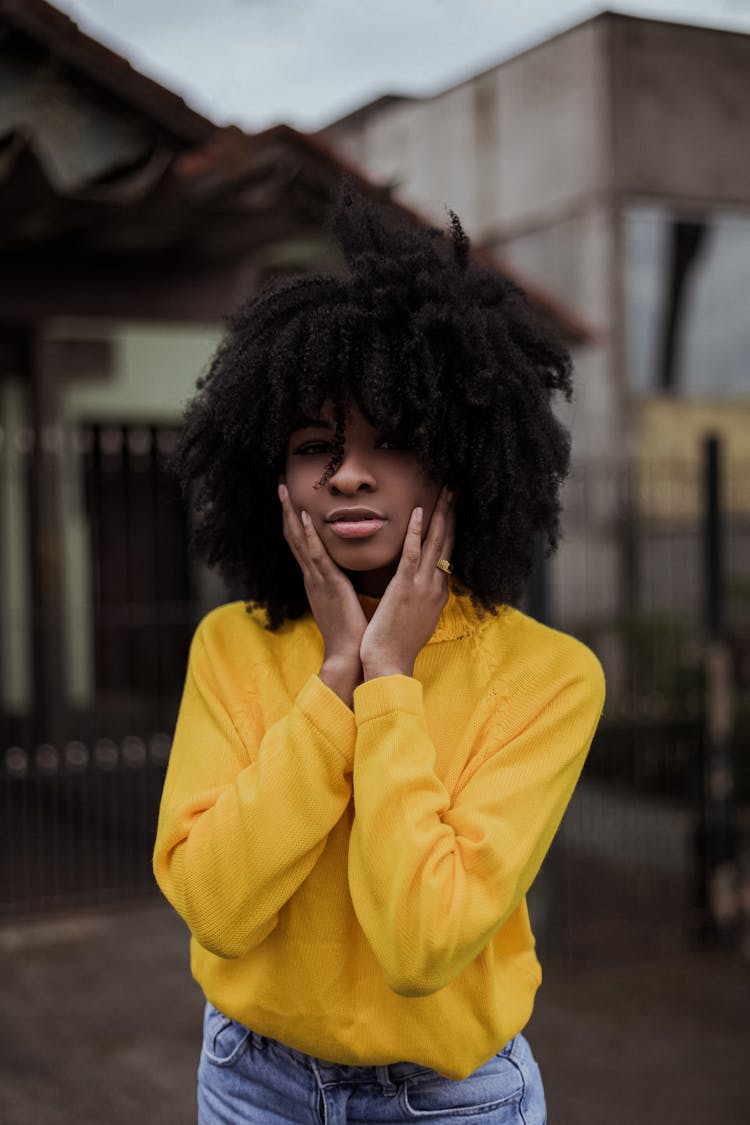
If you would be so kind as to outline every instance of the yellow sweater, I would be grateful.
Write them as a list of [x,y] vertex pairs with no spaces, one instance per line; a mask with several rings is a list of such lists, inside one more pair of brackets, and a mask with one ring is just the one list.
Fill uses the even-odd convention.
[[[155,879],[190,929],[192,971],[211,1003],[251,1029],[305,1052],[341,1064],[376,1065],[409,1060],[460,1080],[498,1051],[528,1021],[541,977],[525,900],[575,786],[602,709],[604,686],[600,665],[586,646],[510,608],[480,622],[467,599],[451,593],[434,634],[417,658],[413,678],[398,674],[369,680],[355,689],[353,712],[319,679],[323,641],[311,614],[272,633],[264,629],[265,613],[234,602],[209,613],[195,632],[163,795],[154,858]],[[369,618],[378,602],[360,598]]]

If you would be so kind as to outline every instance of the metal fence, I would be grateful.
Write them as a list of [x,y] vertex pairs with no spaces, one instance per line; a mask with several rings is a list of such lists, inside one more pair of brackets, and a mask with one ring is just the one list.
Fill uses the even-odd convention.
[[5,750],[0,782],[0,918],[73,907],[110,904],[150,894],[154,888],[150,863],[160,795],[171,741],[167,733],[156,733],[147,740],[131,735],[119,742],[103,737],[90,746],[74,740],[59,748],[45,743],[31,750],[15,745]]
[[[552,623],[582,637],[602,658],[609,681],[604,717],[582,777],[532,897],[541,943],[553,952],[588,958],[637,951],[653,952],[717,940],[717,921],[737,938],[746,918],[750,867],[750,465],[720,465],[716,444],[708,443],[705,460],[683,465],[660,461],[622,467],[610,464],[576,466],[569,484],[563,524],[562,573],[545,608]],[[718,655],[724,674],[718,681],[713,673]],[[715,712],[719,711],[723,732],[716,732]]]
[[[82,443],[75,479],[65,485],[81,499],[72,557],[83,571],[68,580],[65,622],[44,623],[34,610],[33,581],[27,586],[28,612],[8,612],[6,580],[5,701],[0,728],[6,735],[0,751],[0,917],[125,900],[154,893],[150,860],[160,795],[190,634],[200,615],[229,593],[188,559],[184,511],[163,462],[169,445],[154,427],[133,437],[126,428],[92,427]],[[706,881],[711,848],[706,829],[705,541],[701,474],[663,465],[657,473],[600,464],[576,466],[568,490],[560,558],[536,575],[528,608],[591,644],[603,659],[609,682],[608,707],[577,791],[530,899],[532,918],[545,953],[576,957],[677,948],[704,934],[711,914]],[[747,745],[750,724],[750,516],[735,471],[724,491],[724,594],[736,700],[736,782],[731,807],[742,830],[750,804]],[[24,659],[33,667],[33,649],[52,643],[62,646],[70,700],[58,713],[56,737],[33,737],[33,714],[45,709],[36,678],[8,675],[8,660]],[[26,491],[28,472],[16,465],[14,511]],[[27,519],[25,547],[33,575],[34,523]],[[131,542],[134,530],[151,545],[148,554]],[[83,609],[74,599],[82,589],[88,601]],[[5,536],[19,532],[4,520]]]
[[[530,899],[538,939],[546,954],[585,959],[674,951],[704,942],[712,924],[702,874],[701,728],[693,722],[635,723],[629,728],[604,721],[592,748],[589,761]],[[677,784],[665,785],[666,777],[677,778]]]

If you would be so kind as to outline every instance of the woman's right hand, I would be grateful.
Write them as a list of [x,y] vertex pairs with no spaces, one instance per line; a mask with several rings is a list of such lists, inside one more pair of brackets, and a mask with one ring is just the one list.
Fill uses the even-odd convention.
[[305,588],[312,614],[323,637],[324,645],[324,661],[320,676],[350,707],[353,690],[362,679],[360,648],[367,624],[367,620],[351,582],[334,562],[317,533],[310,518],[306,513],[298,514],[292,506],[286,486],[280,483],[278,492],[282,507],[283,529],[284,536],[303,573]]

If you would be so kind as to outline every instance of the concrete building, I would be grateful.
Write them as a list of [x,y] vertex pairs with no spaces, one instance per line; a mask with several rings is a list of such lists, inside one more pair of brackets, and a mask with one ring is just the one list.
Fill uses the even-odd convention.
[[[750,451],[750,35],[644,19],[605,12],[432,97],[384,97],[349,114],[322,132],[373,179],[393,185],[398,199],[444,221],[447,205],[457,211],[473,239],[519,275],[545,287],[583,312],[600,331],[598,345],[577,352],[577,396],[570,414],[577,464],[596,462],[583,498],[574,473],[566,501],[571,527],[581,503],[594,515],[598,534],[585,545],[570,533],[555,570],[557,617],[572,625],[584,609],[587,620],[634,608],[634,590],[649,591],[657,602],[679,589],[674,572],[681,572],[685,597],[692,597],[700,555],[671,536],[669,557],[656,543],[637,562],[622,526],[632,517],[676,531],[697,519],[699,491],[695,479],[703,438],[708,431],[720,434],[733,483],[725,498],[734,515],[747,521],[750,503],[741,486]],[[612,496],[612,473],[603,466],[613,463],[634,468],[634,487]],[[732,557],[730,567],[748,574],[750,558]],[[665,458],[671,462],[670,485],[662,477]]]

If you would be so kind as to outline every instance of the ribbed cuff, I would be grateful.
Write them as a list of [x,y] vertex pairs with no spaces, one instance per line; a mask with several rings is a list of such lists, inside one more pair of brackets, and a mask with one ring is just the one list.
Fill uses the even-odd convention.
[[417,715],[423,715],[423,688],[420,680],[401,674],[395,674],[375,678],[364,682],[355,689],[353,694],[354,716],[357,727],[370,720],[395,711]]
[[356,735],[356,726],[354,714],[332,689],[325,684],[316,673],[312,673],[300,691],[295,702],[318,732],[337,750],[346,761],[351,761]]

